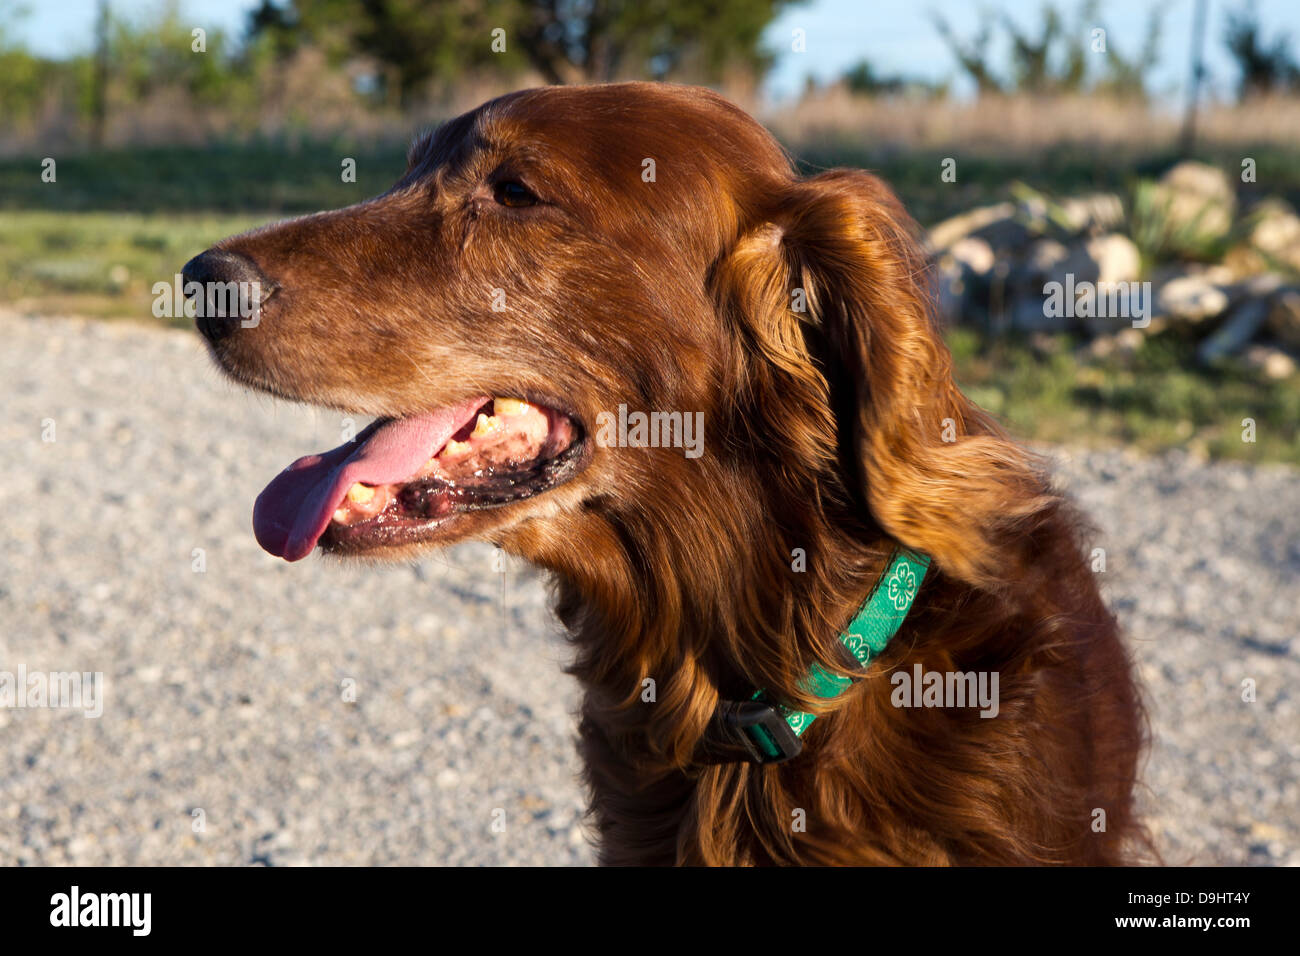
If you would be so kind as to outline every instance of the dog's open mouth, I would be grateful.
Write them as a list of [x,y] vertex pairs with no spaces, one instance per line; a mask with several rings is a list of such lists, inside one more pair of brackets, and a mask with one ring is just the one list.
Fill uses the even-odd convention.
[[259,496],[254,508],[254,529],[258,542],[266,551],[294,562],[308,556],[317,544],[332,552],[361,553],[373,548],[399,546],[429,537],[456,514],[504,506],[542,493],[572,477],[579,468],[582,427],[564,412],[518,399],[481,397],[414,417],[376,420],[353,440],[330,451],[301,458],[276,477]]

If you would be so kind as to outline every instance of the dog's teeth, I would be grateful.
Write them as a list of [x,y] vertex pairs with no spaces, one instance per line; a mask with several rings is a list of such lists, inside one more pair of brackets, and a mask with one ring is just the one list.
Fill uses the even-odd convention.
[[476,426],[472,434],[475,437],[483,437],[488,435],[502,426],[500,419],[495,416],[487,416],[479,413]]
[[529,405],[525,402],[521,400],[512,398],[495,398],[493,404],[494,416],[513,415],[517,415],[521,414],[529,409]]
[[357,503],[364,503],[370,501],[374,496],[376,490],[360,483],[354,483],[349,489],[347,493],[348,500]]
[[[443,457],[459,457],[468,454],[471,450],[471,446],[469,442],[462,442],[454,440],[449,440],[446,444],[442,453]],[[481,420],[485,416],[480,416]]]
[[350,512],[345,508],[338,508],[333,515],[333,520],[338,523],[346,523],[350,517]]

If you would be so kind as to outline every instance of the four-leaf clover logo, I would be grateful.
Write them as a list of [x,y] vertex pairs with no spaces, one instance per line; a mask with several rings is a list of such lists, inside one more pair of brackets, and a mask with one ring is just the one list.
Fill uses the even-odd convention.
[[910,567],[904,565],[897,567],[887,582],[887,594],[897,610],[901,611],[906,609],[915,596],[918,586],[915,574]]

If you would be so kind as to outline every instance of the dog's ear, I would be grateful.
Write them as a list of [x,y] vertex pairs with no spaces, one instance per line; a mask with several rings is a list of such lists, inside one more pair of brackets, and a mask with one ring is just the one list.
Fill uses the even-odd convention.
[[910,218],[880,179],[857,171],[831,171],[794,184],[771,222],[743,237],[725,264],[734,306],[771,374],[781,380],[776,390],[789,415],[791,402],[804,408],[803,425],[790,436],[792,454],[815,455],[819,435],[832,428],[837,461],[847,483],[886,533],[905,546],[927,553],[945,573],[976,585],[991,585],[1024,569],[1024,536],[1053,500],[1035,458],[1008,440],[993,421],[962,395],[952,378],[952,359],[935,322],[927,261]]

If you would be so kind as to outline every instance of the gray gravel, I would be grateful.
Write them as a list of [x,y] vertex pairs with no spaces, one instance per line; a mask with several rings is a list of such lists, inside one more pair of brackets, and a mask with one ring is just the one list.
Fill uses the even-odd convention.
[[[492,548],[470,544],[414,566],[371,568],[311,559],[293,567],[260,552],[250,530],[250,506],[261,486],[292,458],[339,442],[340,416],[288,406],[243,392],[215,373],[194,335],[130,325],[29,318],[0,310],[0,372],[8,398],[1,426],[0,671],[103,671],[106,703],[98,720],[69,709],[0,709],[0,861],[41,864],[584,864],[593,859],[584,837],[571,727],[577,687],[561,671],[567,648],[549,614],[544,576],[517,561],[496,573]],[[1158,741],[1148,765],[1146,807],[1164,851],[1174,863],[1300,863],[1300,740],[1296,693],[1300,669],[1300,472],[1280,467],[1200,463],[1181,453],[1146,459],[1122,452],[1058,451],[1063,475],[1102,526],[1107,594],[1134,640]],[[1255,681],[1257,701],[1241,700],[1246,678]],[[55,442],[42,441],[43,421],[53,420]]]

